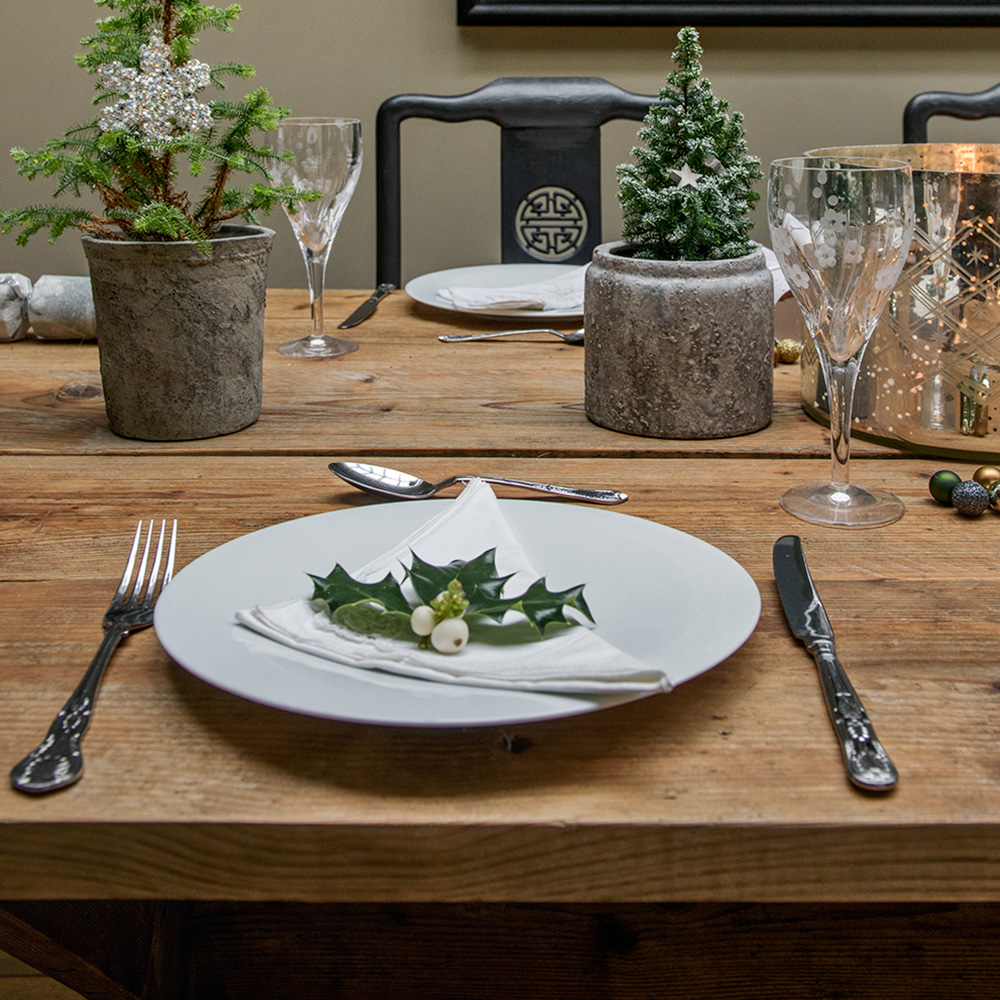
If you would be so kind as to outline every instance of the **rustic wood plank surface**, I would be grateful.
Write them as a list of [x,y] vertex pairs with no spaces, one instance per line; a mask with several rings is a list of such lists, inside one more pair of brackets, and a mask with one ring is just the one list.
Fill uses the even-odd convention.
[[[94,344],[24,341],[0,344],[0,424],[4,429],[0,450],[9,453],[76,454],[203,454],[428,455],[487,456],[586,455],[632,456],[765,455],[793,457],[828,455],[825,431],[801,412],[797,365],[776,368],[776,423],[753,435],[702,442],[660,440],[625,435],[590,424],[583,410],[583,349],[548,336],[477,343],[444,344],[436,339],[439,333],[503,329],[501,322],[417,306],[400,290],[383,300],[374,316],[355,331],[361,349],[335,360],[313,361],[286,358],[273,351],[275,343],[308,332],[308,305],[302,292],[271,290],[265,332],[264,404],[260,421],[235,435],[190,442],[158,443],[125,440],[110,433],[103,408],[97,350]],[[369,292],[329,292],[325,308],[330,319],[350,312]],[[858,440],[856,453],[898,457],[899,451]]]
[[[796,922],[777,906],[815,904],[809,926],[830,930],[840,919],[830,904],[969,905],[937,925],[940,954],[965,960],[971,997],[994,971],[974,942],[995,923],[1000,886],[1000,676],[995,656],[999,568],[992,557],[1000,514],[969,520],[930,501],[926,480],[944,464],[967,476],[976,468],[857,443],[855,477],[896,491],[909,508],[901,522],[872,531],[845,532],[810,526],[783,513],[776,500],[789,483],[822,479],[828,471],[827,431],[801,413],[795,366],[776,368],[776,420],[761,434],[711,443],[633,439],[590,425],[582,410],[582,351],[556,342],[443,345],[440,330],[486,328],[493,324],[419,310],[395,293],[357,333],[362,349],[335,362],[286,362],[270,349],[294,325],[308,325],[297,293],[276,293],[267,326],[265,412],[257,425],[228,438],[162,445],[116,439],[105,428],[94,345],[21,343],[0,345],[0,474],[5,500],[0,520],[0,759],[12,763],[38,740],[92,655],[131,526],[143,514],[180,519],[180,566],[225,541],[287,519],[381,502],[352,490],[328,473],[328,460],[369,456],[430,478],[475,471],[624,489],[631,499],[618,511],[676,527],[718,546],[746,567],[762,593],[762,619],[748,642],[723,664],[670,693],[590,715],[520,726],[433,730],[364,726],[276,711],[211,688],[168,659],[151,631],[127,639],[112,662],[85,745],[87,772],[78,786],[37,799],[0,787],[0,900],[204,900],[189,918],[214,943],[247,939],[242,959],[232,944],[227,962],[244,997],[255,995],[235,971],[279,967],[284,960],[252,946],[273,939],[282,917],[266,900],[311,907],[384,905],[371,913],[328,908],[317,925],[331,931],[355,912],[375,956],[375,930],[401,903],[454,904],[409,915],[415,926],[442,927],[474,955],[483,941],[458,906],[576,905],[577,923],[539,914],[585,950],[597,915],[584,907],[609,907],[659,940],[661,904],[699,904],[697,919],[720,929],[711,948],[675,928],[689,963],[713,960],[746,916],[738,907],[712,917],[711,906],[753,904],[753,921]],[[800,534],[837,633],[842,658],[902,776],[898,789],[881,798],[856,791],[846,779],[810,657],[789,634],[772,581],[770,546],[783,533]],[[619,996],[642,996],[643,983],[669,989],[673,979],[643,963]],[[69,903],[47,916],[46,934],[73,955],[73,936],[57,928],[76,913]],[[586,950],[575,954],[536,995],[560,995],[559,980],[586,967]],[[210,996],[171,972],[155,995]],[[366,293],[332,293],[328,315],[346,314]],[[713,976],[717,996],[750,995],[735,977]],[[827,996],[781,979],[773,995]],[[858,945],[850,935],[826,954],[829,968]],[[59,958],[62,981],[96,996]],[[300,996],[327,995],[303,973]],[[205,910],[212,900],[241,901],[231,912]],[[400,968],[420,963],[402,942]],[[882,996],[906,995],[895,979]],[[87,968],[107,971],[92,953]]]
[[[792,526],[775,502],[789,470],[767,463],[734,475],[729,460],[692,460],[660,461],[497,460],[496,471],[618,485],[633,495],[623,510],[680,527],[713,543],[742,563],[757,581],[764,602],[761,623],[747,644],[725,663],[672,693],[580,718],[533,724],[508,733],[492,728],[451,731],[357,726],[273,711],[215,690],[173,664],[148,632],[128,639],[112,664],[87,742],[87,777],[78,786],[41,801],[1,788],[7,852],[25,855],[4,871],[3,895],[144,896],[169,886],[168,895],[249,897],[283,888],[290,898],[472,898],[720,898],[991,898],[998,886],[996,841],[1000,760],[991,750],[1000,711],[1000,679],[989,649],[999,611],[995,567],[981,558],[997,527],[988,517],[970,522],[924,498],[925,462],[865,462],[866,473],[901,494],[911,510],[898,524],[858,536],[803,525],[800,531],[839,634],[843,657],[904,777],[891,796],[871,799],[847,785],[809,658],[789,635],[770,576],[770,545]],[[14,516],[1,521],[7,566],[0,592],[6,720],[0,735],[0,759],[13,760],[37,739],[92,651],[128,530],[117,491],[127,487],[129,515],[148,510],[181,518],[181,564],[225,540],[280,520],[374,500],[342,487],[315,458],[44,459],[44,480],[36,456],[8,456],[0,461]],[[37,607],[53,609],[59,626],[50,632],[22,628]],[[85,846],[71,876],[53,861],[73,843]],[[430,474],[444,473],[446,459],[424,460]],[[508,737],[527,741],[524,753],[510,753]],[[794,468],[821,475],[820,463],[802,462]],[[508,853],[516,840],[534,859]],[[295,854],[283,858],[280,844],[297,844]]]

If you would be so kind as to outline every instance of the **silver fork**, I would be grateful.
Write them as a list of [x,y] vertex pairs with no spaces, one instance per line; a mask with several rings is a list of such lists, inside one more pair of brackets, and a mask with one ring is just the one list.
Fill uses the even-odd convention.
[[[158,595],[156,588],[166,533],[166,522],[162,521],[148,582],[146,572],[155,525],[151,519],[142,552],[141,560],[130,594],[129,587],[140,544],[143,522],[138,524],[122,578],[103,619],[105,634],[97,652],[74,692],[55,718],[43,742],[12,769],[10,779],[15,787],[25,792],[43,793],[74,784],[82,774],[83,764],[80,743],[90,720],[98,689],[107,663],[121,640],[130,633],[147,627],[152,623],[154,606]],[[172,579],[176,547],[177,520],[172,525],[160,592]]]

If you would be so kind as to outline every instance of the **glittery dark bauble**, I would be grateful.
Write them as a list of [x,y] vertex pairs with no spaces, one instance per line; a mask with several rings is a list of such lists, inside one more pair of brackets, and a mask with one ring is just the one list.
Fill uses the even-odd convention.
[[997,483],[988,489],[989,503],[994,510],[1000,511],[1000,483]]
[[929,489],[932,497],[939,503],[945,505],[951,505],[952,501],[951,497],[952,489],[961,482],[960,476],[949,470],[942,470],[937,472],[930,478]]
[[979,516],[984,512],[989,504],[989,496],[985,487],[973,480],[969,480],[958,483],[951,492],[951,500],[954,507],[960,514],[971,517]]

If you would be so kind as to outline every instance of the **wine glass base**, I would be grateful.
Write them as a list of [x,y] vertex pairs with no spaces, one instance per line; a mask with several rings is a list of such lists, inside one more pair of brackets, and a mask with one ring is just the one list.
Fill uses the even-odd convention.
[[319,359],[335,357],[350,353],[358,349],[359,345],[355,342],[345,338],[338,338],[325,335],[317,338],[306,337],[280,344],[276,349],[279,353],[291,357]]
[[868,489],[852,485],[838,487],[827,483],[796,486],[780,497],[780,505],[789,513],[807,522],[838,527],[872,527],[891,523],[902,517],[905,511],[902,501],[887,491],[875,488]]

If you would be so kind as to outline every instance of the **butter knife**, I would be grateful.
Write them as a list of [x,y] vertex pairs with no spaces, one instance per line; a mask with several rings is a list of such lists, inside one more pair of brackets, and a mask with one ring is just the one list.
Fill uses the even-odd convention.
[[877,791],[890,790],[898,780],[898,772],[877,737],[864,707],[836,655],[833,630],[809,572],[799,536],[789,535],[776,540],[773,551],[773,567],[780,598],[792,632],[807,648],[815,659],[828,709],[840,742],[849,779],[860,788]]
[[391,283],[383,283],[378,286],[371,296],[360,305],[349,317],[339,324],[338,329],[347,329],[358,325],[373,314],[380,300],[396,287]]

